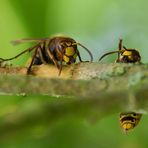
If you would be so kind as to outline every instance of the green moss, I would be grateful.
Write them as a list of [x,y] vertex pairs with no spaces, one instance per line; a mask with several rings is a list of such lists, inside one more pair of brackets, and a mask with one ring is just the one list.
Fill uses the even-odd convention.
[[101,76],[102,79],[106,79],[112,77],[121,76],[125,74],[126,72],[126,67],[122,67],[118,66],[116,67],[114,67],[111,69],[102,73]]
[[126,73],[126,68],[125,67],[121,67],[117,66],[119,67],[114,67],[113,70],[113,75],[116,76],[120,76]]
[[129,77],[128,85],[129,87],[134,86],[140,83],[141,81],[141,79],[142,81],[145,76],[144,73],[140,72],[137,73]]

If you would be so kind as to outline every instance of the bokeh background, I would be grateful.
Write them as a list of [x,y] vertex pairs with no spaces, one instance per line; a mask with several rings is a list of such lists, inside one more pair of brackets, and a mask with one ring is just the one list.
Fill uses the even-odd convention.
[[[119,38],[122,38],[125,46],[139,49],[142,57],[142,62],[146,63],[148,60],[147,56],[148,52],[147,50],[148,46],[147,42],[148,40],[148,7],[147,9],[148,2],[144,0],[88,0],[29,0],[31,1],[24,0],[0,0],[0,57],[7,58],[15,55],[29,46],[29,44],[25,44],[13,47],[9,42],[13,40],[23,38],[34,38],[49,37],[54,34],[61,33],[69,36],[88,47],[92,52],[94,57],[94,61],[98,61],[98,58],[105,52],[117,49]],[[147,139],[148,135],[147,130],[148,120],[146,115],[143,116],[142,120],[136,129],[125,135],[119,127],[118,118],[118,113],[112,115],[105,117],[93,124],[90,124],[85,121],[75,118],[70,118],[61,120],[51,127],[46,129],[46,134],[35,134],[35,132],[31,134],[25,134],[21,135],[16,138],[6,139],[2,141],[0,147],[9,148],[23,147],[34,148],[48,147],[53,148],[104,148],[108,147],[129,148],[143,148],[148,147],[148,143]],[[28,53],[20,58],[12,62],[17,65],[25,63],[29,56]],[[104,62],[114,62],[116,56],[111,56],[104,59]],[[88,60],[88,56],[86,52],[80,49],[83,58]],[[0,99],[13,100],[13,97],[1,96]],[[17,99],[21,102],[23,98],[19,97]],[[25,99],[30,99],[29,97],[25,97]]]

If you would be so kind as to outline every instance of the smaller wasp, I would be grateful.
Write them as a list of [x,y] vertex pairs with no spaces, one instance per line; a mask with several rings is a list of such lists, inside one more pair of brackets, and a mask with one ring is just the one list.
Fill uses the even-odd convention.
[[142,114],[141,113],[129,112],[125,112],[120,114],[120,118],[119,121],[120,119],[120,124],[122,128],[125,132],[127,132],[132,129],[136,126],[137,126],[137,125],[139,122],[141,118]]
[[113,51],[106,53],[100,57],[99,61],[105,57],[106,56],[111,54],[118,53],[118,57],[116,61],[118,63],[137,63],[135,62],[139,63],[138,62],[140,63],[141,59],[140,53],[135,49],[133,49],[129,48],[129,49],[124,46],[122,46],[122,39],[120,39],[119,41],[118,48],[120,48],[116,51]]
[[59,71],[59,76],[62,70],[63,62],[69,65],[76,62],[76,58],[78,57],[80,62],[84,62],[82,60],[78,49],[77,46],[80,46],[86,50],[90,56],[90,61],[93,61],[93,57],[91,53],[88,48],[87,48],[83,45],[77,42],[73,39],[69,37],[61,36],[54,36],[50,38],[32,39],[23,39],[17,40],[12,43],[17,44],[18,44],[26,42],[33,42],[37,43],[33,46],[23,51],[17,55],[11,58],[6,59],[0,58],[0,62],[12,60],[17,58],[27,52],[30,52],[34,50],[34,52],[30,63],[28,68],[27,69],[27,74],[29,74],[33,65],[40,65],[44,63],[45,64],[53,64],[57,67]]

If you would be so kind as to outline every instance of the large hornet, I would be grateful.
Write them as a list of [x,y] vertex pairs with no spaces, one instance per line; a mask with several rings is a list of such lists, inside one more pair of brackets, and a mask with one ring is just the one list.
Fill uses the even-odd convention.
[[51,63],[55,65],[58,68],[59,72],[59,76],[62,70],[63,62],[69,65],[76,62],[76,58],[78,57],[80,62],[82,62],[82,60],[78,49],[77,46],[80,46],[86,50],[90,56],[90,61],[93,61],[93,57],[91,53],[88,48],[87,48],[83,45],[82,44],[77,42],[73,39],[69,37],[61,36],[55,36],[50,38],[32,39],[22,39],[13,41],[13,43],[14,45],[26,42],[33,42],[37,43],[33,46],[23,51],[17,55],[11,58],[6,59],[2,58],[0,58],[0,62],[13,60],[24,54],[24,53],[34,51],[31,61],[27,69],[27,73],[28,75],[31,71],[31,67],[34,65],[37,65]]

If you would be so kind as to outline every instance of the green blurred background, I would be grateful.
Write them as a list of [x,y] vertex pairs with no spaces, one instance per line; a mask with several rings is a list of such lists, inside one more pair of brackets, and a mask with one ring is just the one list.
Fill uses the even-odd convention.
[[[123,38],[124,45],[128,47],[139,49],[144,63],[148,62],[147,56],[148,52],[147,50],[148,30],[148,21],[147,17],[148,11],[147,7],[148,3],[146,0],[136,0],[132,1],[126,0],[71,0],[29,0],[31,1],[23,0],[0,0],[0,39],[1,43],[0,52],[0,57],[6,58],[13,56],[29,46],[27,44],[14,47],[10,43],[11,40],[23,38],[29,38],[48,37],[55,34],[60,33],[67,35],[91,49],[95,62],[105,52],[117,49],[119,38]],[[3,140],[1,140],[1,147],[8,148],[21,148],[25,147],[30,148],[42,148],[46,147],[53,148],[103,148],[109,147],[128,148],[143,148],[148,147],[148,143],[147,139],[148,135],[147,130],[148,120],[146,116],[143,116],[142,120],[135,130],[126,135],[120,129],[118,121],[118,113],[104,118],[92,125],[82,120],[74,118],[63,119],[51,127],[45,127],[45,133],[41,134],[33,132],[32,134],[23,134],[17,137]],[[24,64],[26,61],[29,55],[25,55],[19,59],[14,61],[15,64]],[[8,97],[0,96],[1,100],[5,99],[11,101],[14,97]],[[88,59],[87,54],[79,49],[84,59]],[[115,58],[108,58],[103,60],[109,62],[114,62]],[[21,101],[21,97],[16,98]],[[30,99],[29,97],[25,97],[25,99]]]

